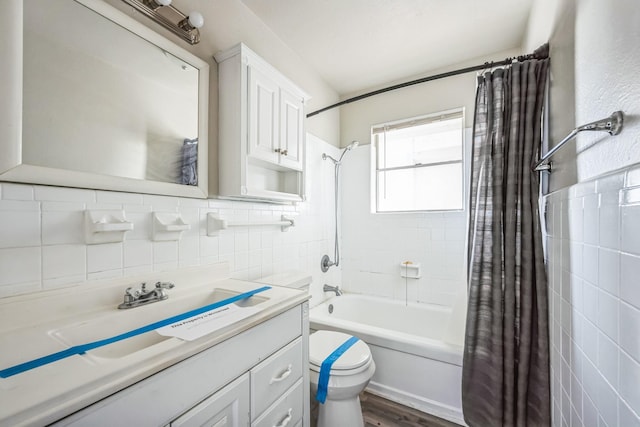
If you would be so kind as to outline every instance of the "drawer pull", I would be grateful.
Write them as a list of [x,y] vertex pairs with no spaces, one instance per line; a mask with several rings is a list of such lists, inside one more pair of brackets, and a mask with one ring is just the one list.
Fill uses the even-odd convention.
[[279,423],[273,426],[274,427],[285,427],[288,425],[292,418],[292,408],[289,408],[288,413]]
[[285,379],[291,374],[292,370],[292,364],[289,364],[286,369],[286,370],[282,372],[279,376],[271,378],[269,382],[270,385],[274,383],[283,381]]

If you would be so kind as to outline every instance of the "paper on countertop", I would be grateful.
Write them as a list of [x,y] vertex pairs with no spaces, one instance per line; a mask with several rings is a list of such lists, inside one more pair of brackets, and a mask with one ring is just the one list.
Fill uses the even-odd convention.
[[197,339],[214,331],[220,329],[254,314],[262,309],[258,307],[240,307],[234,304],[229,304],[163,327],[155,329],[160,335],[179,338],[186,341],[191,341]]

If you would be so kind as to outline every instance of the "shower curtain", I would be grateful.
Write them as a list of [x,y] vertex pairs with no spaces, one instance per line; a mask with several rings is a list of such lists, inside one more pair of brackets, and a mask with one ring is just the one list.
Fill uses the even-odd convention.
[[469,241],[469,297],[463,365],[462,389],[464,418],[470,427],[519,426],[550,426],[549,358],[547,285],[538,212],[539,176],[530,168],[538,157],[541,141],[542,116],[549,59],[531,59],[486,74],[478,79],[474,122]]

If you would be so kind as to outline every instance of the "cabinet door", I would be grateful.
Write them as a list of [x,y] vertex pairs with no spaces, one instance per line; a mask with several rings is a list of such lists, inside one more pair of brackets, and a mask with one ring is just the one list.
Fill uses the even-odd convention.
[[278,163],[280,150],[279,137],[279,128],[278,105],[279,89],[277,84],[265,74],[258,69],[248,65],[248,121],[249,125],[248,132],[248,155],[273,163]]
[[171,422],[170,427],[236,427],[247,426],[249,423],[249,403],[250,399],[249,374],[246,373],[200,403],[178,418]]
[[282,165],[293,169],[302,170],[303,166],[304,132],[303,128],[304,118],[303,100],[285,89],[281,89],[280,94],[280,146],[282,155],[280,160]]

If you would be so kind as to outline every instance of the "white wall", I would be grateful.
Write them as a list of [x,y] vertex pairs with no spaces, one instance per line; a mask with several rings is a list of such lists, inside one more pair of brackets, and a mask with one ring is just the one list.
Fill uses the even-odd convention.
[[535,45],[548,37],[551,41],[552,69],[551,98],[559,99],[574,91],[573,104],[566,109],[575,111],[575,119],[570,123],[571,112],[551,106],[552,145],[574,126],[606,117],[617,109],[625,112],[625,127],[620,135],[612,138],[602,133],[582,134],[556,159],[550,180],[552,189],[557,190],[547,198],[547,259],[550,281],[550,306],[553,418],[553,426],[640,426],[640,289],[637,278],[640,273],[640,207],[638,169],[632,165],[640,162],[640,85],[636,76],[640,61],[639,41],[640,3],[626,0],[598,1],[545,0],[535,4],[539,9],[531,18],[528,42]]
[[[370,168],[370,145],[363,145],[346,154],[341,170],[342,280],[344,289],[353,292],[412,302],[424,302],[452,306],[457,295],[466,293],[466,231],[467,211],[422,213],[376,214],[370,212],[371,201]],[[422,277],[418,279],[400,278],[400,263],[410,261],[420,264]]]
[[[335,156],[337,148],[310,135],[307,148],[308,200],[298,206],[196,199],[7,183],[0,183],[0,297],[61,287],[98,279],[129,276],[152,271],[174,270],[181,267],[209,264],[220,261],[229,261],[233,277],[250,280],[291,269],[304,270],[314,275],[313,304],[322,298],[322,283],[339,281],[340,269],[325,274],[320,272],[320,258],[333,249],[332,226],[333,198],[333,168],[320,158],[323,151]],[[134,230],[127,233],[125,242],[95,245],[85,245],[83,233],[83,213],[84,209],[124,209],[128,219],[134,223]],[[242,227],[221,231],[218,237],[206,236],[206,216],[207,212],[215,212],[228,220],[263,220],[267,218],[279,219],[282,214],[295,216],[296,226],[282,233],[278,227]],[[153,211],[179,212],[191,227],[178,242],[153,242],[151,231]]]

